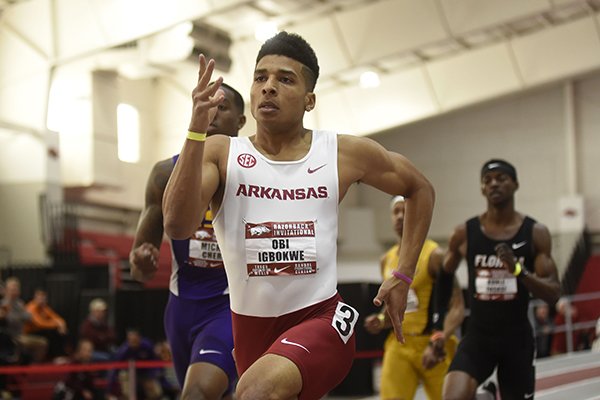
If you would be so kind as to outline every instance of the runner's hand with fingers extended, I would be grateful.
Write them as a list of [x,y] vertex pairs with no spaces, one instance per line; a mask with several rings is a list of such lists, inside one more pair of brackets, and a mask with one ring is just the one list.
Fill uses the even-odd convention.
[[214,68],[215,62],[211,58],[208,62],[202,53],[199,57],[199,75],[197,84],[192,93],[192,98],[193,104],[192,115],[189,127],[190,131],[198,133],[206,133],[209,125],[212,119],[216,115],[217,107],[223,100],[225,96],[223,91],[220,87],[223,80],[221,76],[210,86],[210,82]]
[[377,306],[381,306],[384,302],[386,305],[386,310],[391,321],[397,338],[399,342],[404,343],[404,339],[402,331],[402,323],[407,305],[407,300],[409,285],[405,282],[393,276],[385,280],[380,287],[377,295],[372,302]]

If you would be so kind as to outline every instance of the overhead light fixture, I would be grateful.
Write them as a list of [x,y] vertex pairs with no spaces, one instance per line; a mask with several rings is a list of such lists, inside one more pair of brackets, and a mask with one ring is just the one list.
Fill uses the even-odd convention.
[[255,37],[259,42],[263,42],[274,36],[278,33],[278,27],[276,23],[272,21],[264,21],[260,23],[255,27]]
[[372,71],[364,71],[360,76],[360,87],[364,89],[371,88],[375,88],[379,86],[380,84],[380,80],[379,76],[376,72]]

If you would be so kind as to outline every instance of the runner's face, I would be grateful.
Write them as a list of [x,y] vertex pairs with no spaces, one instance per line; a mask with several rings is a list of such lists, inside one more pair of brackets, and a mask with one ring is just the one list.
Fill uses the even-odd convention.
[[403,226],[405,211],[405,201],[398,201],[393,205],[391,216],[392,224],[397,235],[401,237],[403,233]]
[[208,136],[216,134],[224,134],[230,136],[237,136],[242,124],[240,119],[243,113],[243,110],[240,111],[235,104],[233,92],[226,87],[222,87],[225,94],[225,97],[223,101],[219,106],[216,114],[207,131]]
[[513,198],[514,193],[518,187],[518,185],[509,175],[501,171],[493,170],[485,173],[481,180],[481,189],[482,193],[487,199],[490,204],[500,204]]
[[251,109],[254,117],[258,123],[294,124],[301,123],[306,108],[311,99],[312,93],[308,92],[305,79],[302,73],[303,64],[286,56],[270,55],[262,58],[256,66],[251,92]]

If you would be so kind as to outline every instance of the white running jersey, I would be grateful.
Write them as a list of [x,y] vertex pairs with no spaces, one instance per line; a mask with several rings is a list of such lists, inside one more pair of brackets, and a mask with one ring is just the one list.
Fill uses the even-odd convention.
[[213,224],[225,264],[230,289],[231,309],[238,314],[263,317],[275,317],[301,309],[332,297],[336,293],[337,279],[336,261],[338,218],[338,163],[337,134],[332,132],[313,131],[311,148],[303,159],[295,161],[272,161],[255,149],[247,137],[230,138],[225,189],[221,207],[213,220]]

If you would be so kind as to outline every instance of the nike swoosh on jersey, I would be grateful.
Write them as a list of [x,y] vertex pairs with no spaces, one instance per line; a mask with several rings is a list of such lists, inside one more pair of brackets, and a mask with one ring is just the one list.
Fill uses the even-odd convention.
[[512,245],[512,249],[515,250],[516,250],[524,246],[527,242],[528,241],[524,241],[517,243],[513,243]]
[[204,349],[200,349],[199,353],[200,355],[209,354],[222,354],[222,352],[216,350]]
[[308,174],[311,174],[326,166],[328,164],[324,164],[315,168],[314,169],[309,167],[307,170]]
[[223,263],[221,262],[209,262],[208,265],[209,269],[210,268],[222,267],[223,265]]
[[274,268],[273,272],[277,274],[279,273],[291,267],[291,266],[288,265],[288,266],[281,268]]
[[300,344],[293,342],[287,340],[287,338],[283,338],[281,341],[281,343],[289,345],[297,346],[297,347],[301,348],[307,352],[310,353],[310,352],[307,348]]

